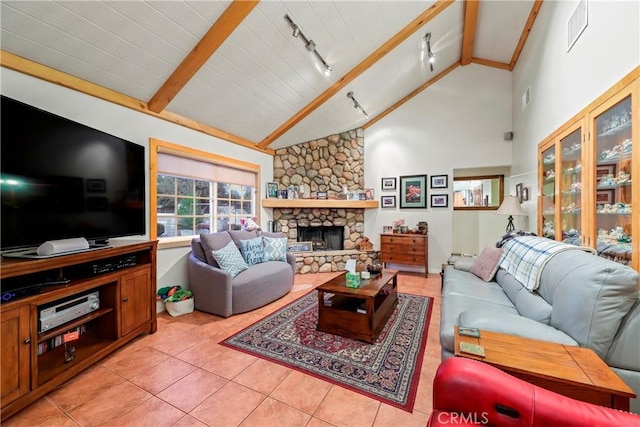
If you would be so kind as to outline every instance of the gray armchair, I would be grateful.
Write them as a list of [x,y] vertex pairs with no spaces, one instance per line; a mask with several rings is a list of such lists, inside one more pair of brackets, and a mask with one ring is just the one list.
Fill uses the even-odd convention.
[[[256,309],[280,298],[288,293],[293,285],[296,266],[294,255],[287,253],[287,262],[277,261],[269,261],[253,265],[233,278],[230,273],[219,268],[211,252],[222,248],[232,241],[240,248],[240,241],[257,237],[259,232],[239,231],[230,231],[202,235],[192,240],[192,250],[188,262],[190,288],[194,295],[195,309],[224,317]],[[272,238],[273,234],[264,233]]]

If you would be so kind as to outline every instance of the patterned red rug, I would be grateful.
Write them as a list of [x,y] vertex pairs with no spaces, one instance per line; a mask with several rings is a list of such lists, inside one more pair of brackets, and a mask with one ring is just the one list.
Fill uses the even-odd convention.
[[274,362],[342,386],[407,411],[413,410],[426,342],[431,310],[432,298],[398,293],[398,306],[387,323],[376,343],[372,344],[317,331],[318,308],[317,293],[313,291],[225,340],[221,344]]

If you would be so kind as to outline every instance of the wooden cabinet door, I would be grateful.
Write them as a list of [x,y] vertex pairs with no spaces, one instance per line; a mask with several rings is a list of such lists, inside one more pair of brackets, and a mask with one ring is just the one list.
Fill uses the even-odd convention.
[[137,272],[121,276],[121,333],[123,337],[138,327],[151,320],[151,306],[152,304],[150,284],[150,272],[147,270]]
[[2,361],[0,374],[1,380],[1,395],[2,405],[5,406],[29,391],[31,338],[30,337],[30,316],[29,305],[1,312],[0,333],[3,342],[0,348],[0,357]]

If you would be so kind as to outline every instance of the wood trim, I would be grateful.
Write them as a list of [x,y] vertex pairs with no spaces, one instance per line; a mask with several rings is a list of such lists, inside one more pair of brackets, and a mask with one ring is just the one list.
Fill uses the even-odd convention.
[[543,3],[543,0],[535,0],[526,23],[523,29],[521,36],[514,52],[511,60],[509,65],[509,69],[513,70],[522,51],[532,28],[536,20],[539,11]]
[[158,113],[163,110],[196,73],[216,51],[257,5],[259,1],[234,0],[191,51],[182,62],[149,101],[148,106],[149,110]]
[[358,201],[354,200],[318,199],[262,199],[262,207],[265,208],[327,208],[349,208],[370,209],[379,207],[379,202],[376,200]]
[[509,71],[512,71],[511,68],[510,64],[500,62],[491,60],[474,57],[473,57],[471,61],[472,62],[481,65],[492,67]]
[[55,84],[125,107],[190,129],[273,156],[276,151],[272,149],[260,148],[253,142],[238,136],[190,119],[180,115],[166,111],[158,113],[149,110],[145,102],[104,87],[40,64],[0,49],[0,66]]
[[427,88],[451,72],[459,66],[460,66],[460,62],[456,62],[441,72],[431,79],[424,83],[388,108],[381,113],[372,118],[365,123],[362,127],[366,129],[374,124],[399,107],[404,104]]
[[462,45],[462,51],[460,63],[463,66],[470,64],[472,60],[478,13],[479,5],[479,0],[466,0],[465,5],[463,34]]
[[150,146],[154,153],[165,153],[201,161],[207,161],[207,162],[244,170],[256,173],[260,172],[260,165],[240,160],[185,146],[161,140],[154,138],[150,138]]
[[401,43],[448,7],[454,3],[454,0],[438,0],[410,23],[402,29],[386,42],[327,89],[270,134],[262,141],[258,145],[259,148],[264,149],[305,118],[348,84],[363,73],[390,52]]

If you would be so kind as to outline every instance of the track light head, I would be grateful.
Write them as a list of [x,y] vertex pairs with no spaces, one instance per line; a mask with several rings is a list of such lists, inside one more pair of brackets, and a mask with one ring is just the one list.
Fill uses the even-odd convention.
[[308,40],[305,46],[307,50],[312,52],[316,50],[316,45],[314,41],[312,40]]
[[300,30],[298,26],[296,25],[294,25],[293,28],[292,36],[296,38],[299,36],[300,32]]

